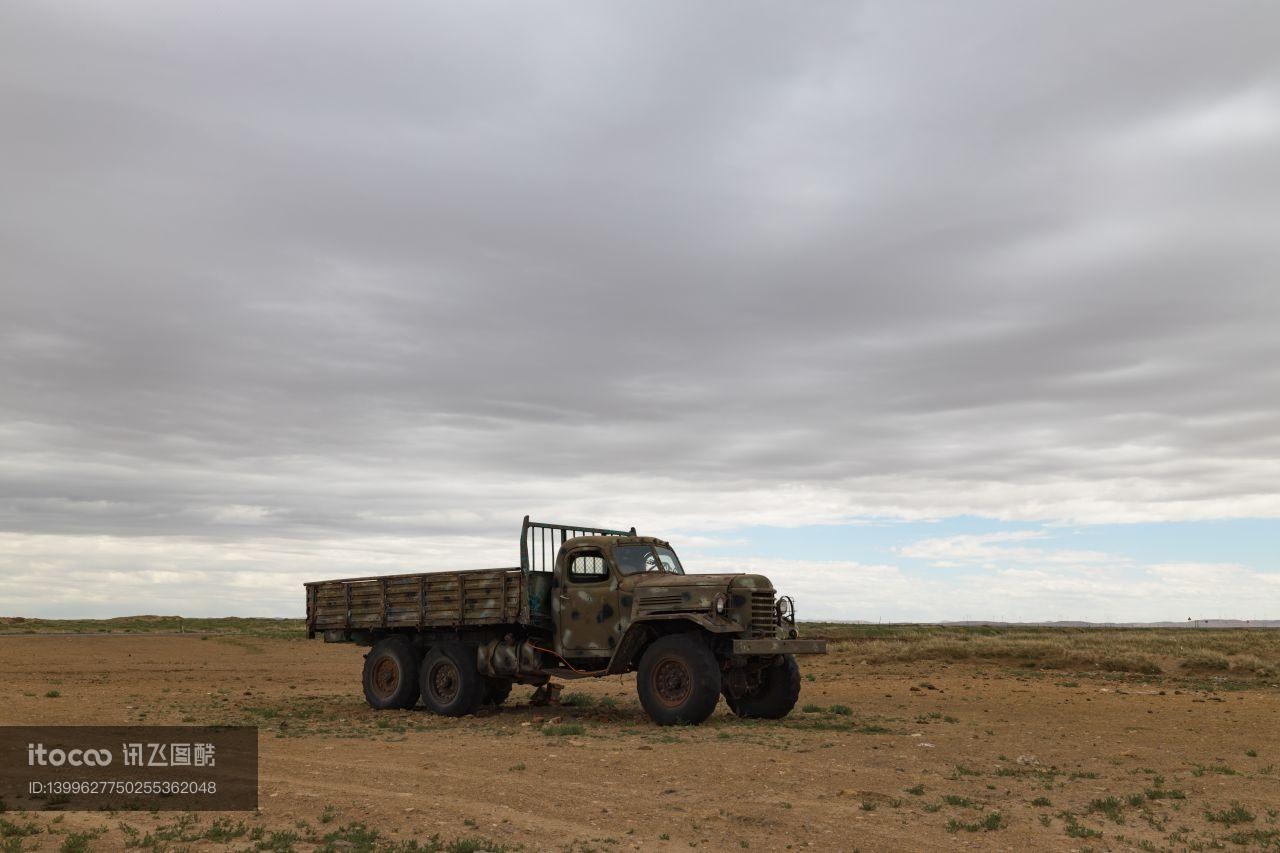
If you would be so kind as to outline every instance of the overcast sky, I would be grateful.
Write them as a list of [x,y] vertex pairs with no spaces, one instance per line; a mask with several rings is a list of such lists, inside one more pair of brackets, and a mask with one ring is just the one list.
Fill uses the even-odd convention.
[[692,570],[754,569],[801,595],[801,614],[854,619],[1280,617],[1280,136],[1280,8],[1268,3],[722,3],[326,4],[308,3],[4,3],[0,24],[0,615],[300,614],[302,580],[362,573],[513,564],[520,517],[638,527],[674,540]]

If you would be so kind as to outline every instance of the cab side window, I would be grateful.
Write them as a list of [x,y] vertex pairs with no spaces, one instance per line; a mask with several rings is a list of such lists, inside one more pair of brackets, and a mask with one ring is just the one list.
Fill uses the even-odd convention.
[[600,580],[608,577],[608,569],[602,555],[598,553],[582,553],[574,556],[569,567],[569,578],[574,581],[587,582]]

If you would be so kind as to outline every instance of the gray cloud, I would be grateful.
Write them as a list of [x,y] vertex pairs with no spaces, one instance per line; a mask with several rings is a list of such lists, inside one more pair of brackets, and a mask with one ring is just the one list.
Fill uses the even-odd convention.
[[172,537],[172,542],[376,541],[434,534],[498,536],[526,511],[690,529],[883,515],[983,515],[1092,521],[1280,515],[1280,357],[1275,223],[1280,216],[1280,60],[1273,49],[1277,12],[1261,4],[868,5],[391,5],[376,10],[297,4],[135,6],[7,4],[0,29],[1,184],[0,529],[17,536]]

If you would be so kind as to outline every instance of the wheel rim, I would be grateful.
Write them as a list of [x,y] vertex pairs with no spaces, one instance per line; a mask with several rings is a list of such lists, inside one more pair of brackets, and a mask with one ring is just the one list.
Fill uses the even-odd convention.
[[458,670],[450,662],[441,661],[432,668],[428,681],[432,694],[443,704],[449,704],[457,695],[460,687]]
[[654,695],[667,707],[678,707],[687,700],[692,690],[693,682],[690,671],[683,661],[671,657],[658,662],[652,670],[650,680]]
[[394,660],[389,656],[384,656],[375,663],[372,674],[372,684],[375,694],[382,698],[390,697],[396,690],[399,684],[400,677],[399,668]]

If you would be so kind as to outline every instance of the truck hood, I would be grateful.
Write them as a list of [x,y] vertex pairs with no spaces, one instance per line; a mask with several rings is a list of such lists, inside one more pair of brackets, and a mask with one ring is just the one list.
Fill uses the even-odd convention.
[[766,576],[755,574],[725,573],[680,575],[666,573],[655,572],[630,576],[623,582],[632,581],[634,590],[647,592],[662,589],[685,590],[691,587],[698,587],[724,591],[732,589],[770,591],[775,588]]
[[772,604],[773,586],[765,576],[750,574],[710,574],[678,575],[663,573],[647,573],[626,578],[635,584],[629,587],[624,580],[622,605],[630,608],[633,596],[638,615],[697,610],[706,611],[712,608],[717,597],[727,596],[729,605],[737,610],[743,608],[753,597],[753,593],[762,593],[770,597]]

